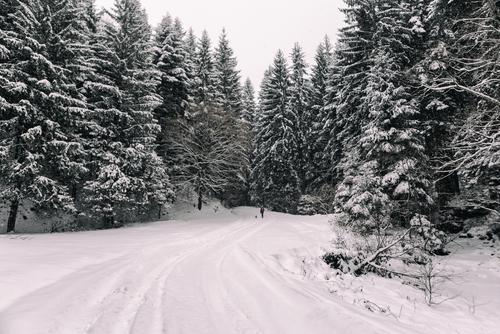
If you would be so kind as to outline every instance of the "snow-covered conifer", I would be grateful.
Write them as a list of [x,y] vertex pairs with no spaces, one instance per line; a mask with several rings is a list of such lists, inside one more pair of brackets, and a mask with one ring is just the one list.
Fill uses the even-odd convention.
[[279,51],[275,58],[272,69],[261,92],[261,109],[258,123],[258,132],[255,139],[256,143],[252,173],[252,191],[255,202],[275,210],[287,212],[294,212],[300,196],[300,182],[297,170],[298,145],[297,132],[298,116],[290,107],[290,76],[288,66],[283,52]]
[[79,90],[78,77],[74,74],[79,72],[74,67],[83,66],[81,49],[85,47],[85,26],[82,8],[76,0],[39,2],[35,1],[2,3],[2,10],[6,9],[8,15],[0,21],[0,32],[2,84],[0,90],[0,144],[0,153],[1,157],[0,172],[4,177],[1,186],[1,196],[11,202],[7,230],[14,231],[17,213],[20,202],[30,200],[38,210],[74,210],[73,199],[69,194],[74,185],[73,179],[78,179],[86,170],[81,158],[82,150],[78,132],[86,107]]
[[[161,104],[161,97],[154,93],[158,84],[159,73],[154,69],[149,56],[151,30],[147,22],[145,13],[137,0],[116,0],[114,8],[101,21],[98,41],[102,46],[96,59],[102,82],[93,88],[101,93],[93,102],[96,107],[94,114],[99,124],[95,133],[95,161],[92,171],[93,177],[85,185],[86,201],[91,207],[94,215],[102,217],[106,226],[110,227],[116,224],[115,220],[117,213],[132,210],[140,211],[146,204],[162,204],[172,193],[162,162],[155,154],[156,138],[160,129],[153,116],[153,110]],[[159,179],[153,175],[163,175]]]
[[[399,225],[408,223],[414,214],[426,212],[433,201],[428,193],[430,184],[428,177],[424,138],[419,119],[420,113],[419,102],[413,94],[414,76],[405,75],[417,60],[418,49],[415,45],[423,31],[419,28],[414,30],[413,19],[418,16],[417,8],[408,5],[402,6],[392,1],[388,0],[379,3],[379,13],[380,17],[374,37],[377,44],[371,55],[372,66],[367,81],[366,96],[361,107],[369,113],[367,123],[363,126],[358,147],[360,160],[357,167],[359,171],[368,168],[373,168],[368,173],[380,178],[377,188],[389,197],[393,206],[392,215]],[[351,193],[351,197],[344,204],[356,201],[356,197],[365,195],[364,188],[358,188],[359,192]],[[347,175],[343,183],[349,182]]]
[[298,164],[297,169],[301,183],[302,191],[305,191],[307,170],[309,153],[311,146],[307,141],[309,132],[312,126],[312,122],[316,122],[311,116],[309,106],[309,101],[311,94],[310,83],[307,76],[307,66],[304,53],[300,45],[296,43],[293,48],[291,55],[290,87],[289,91],[290,97],[290,108],[293,113],[297,115],[298,121],[296,127],[296,135],[298,142],[298,153],[297,160]]
[[163,102],[155,111],[156,117],[162,130],[158,141],[160,147],[159,151],[166,159],[168,154],[168,141],[169,133],[172,128],[172,121],[179,117],[185,117],[189,106],[189,93],[188,62],[184,39],[184,32],[181,24],[179,20],[172,21],[171,16],[166,16],[160,24],[155,35],[155,50],[153,56],[153,61],[161,75],[157,90],[158,94],[162,97]]
[[215,82],[216,102],[219,108],[230,114],[234,117],[240,117],[241,109],[241,92],[240,75],[237,69],[237,61],[233,54],[233,50],[229,45],[228,37],[224,29],[219,39],[219,43],[214,54]]
[[195,66],[195,79],[193,85],[193,96],[194,94],[193,103],[197,106],[203,106],[203,109],[212,108],[215,102],[215,78],[213,54],[210,37],[206,31],[203,31],[201,38],[199,41],[197,49],[197,54]]
[[255,127],[257,108],[255,92],[253,85],[250,79],[248,77],[244,84],[242,94],[242,120],[251,126],[252,130]]

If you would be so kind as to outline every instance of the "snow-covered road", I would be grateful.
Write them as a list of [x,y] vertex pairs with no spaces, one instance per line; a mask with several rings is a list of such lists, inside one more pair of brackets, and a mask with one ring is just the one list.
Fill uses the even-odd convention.
[[110,231],[0,237],[0,334],[123,334],[127,333],[142,334],[267,333],[271,334],[370,333],[425,333],[425,327],[420,330],[409,324],[368,312],[359,306],[344,302],[340,296],[328,292],[328,286],[319,279],[308,279],[306,258],[318,258],[320,247],[328,244],[331,234],[326,217],[305,218],[269,213],[264,220],[255,218],[256,209],[240,208],[230,213],[214,214],[209,217],[149,224]]

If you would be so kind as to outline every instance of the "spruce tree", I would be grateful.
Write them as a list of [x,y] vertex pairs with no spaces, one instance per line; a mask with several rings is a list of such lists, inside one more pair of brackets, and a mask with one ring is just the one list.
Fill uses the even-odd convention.
[[0,174],[1,178],[0,189],[0,199],[8,201],[10,208],[9,216],[7,222],[7,232],[15,231],[15,226],[19,202],[29,195],[22,191],[25,185],[29,185],[33,177],[26,173],[19,173],[19,169],[26,158],[22,156],[22,151],[17,148],[23,136],[30,128],[28,111],[23,105],[23,98],[27,97],[27,85],[16,69],[19,65],[22,47],[26,43],[20,31],[16,31],[14,15],[17,11],[16,0],[0,0],[0,7],[3,11],[0,17]]
[[189,93],[188,62],[184,39],[184,33],[180,21],[176,19],[173,23],[170,16],[166,16],[162,21],[156,32],[155,39],[156,46],[153,57],[153,61],[161,75],[161,81],[157,88],[157,92],[163,98],[163,103],[155,110],[155,114],[162,131],[159,136],[159,151],[164,158],[168,158],[168,144],[169,132],[172,131],[172,124],[175,119],[181,117],[185,117],[189,104]]
[[234,117],[240,117],[241,109],[241,94],[240,75],[237,69],[237,61],[233,54],[233,51],[229,44],[225,30],[224,29],[219,39],[219,43],[215,51],[214,57],[215,73],[215,82],[216,102],[219,108],[220,108]]
[[185,46],[187,57],[187,61],[193,66],[195,65],[197,56],[197,42],[198,44],[197,37],[196,37],[192,28],[189,28],[185,37]]
[[54,212],[62,210],[74,211],[73,199],[70,195],[75,184],[72,180],[77,180],[86,171],[82,157],[82,147],[79,141],[79,131],[87,105],[81,99],[81,78],[77,75],[85,72],[76,70],[83,67],[82,56],[85,45],[86,30],[82,8],[79,2],[68,0],[66,1],[29,1],[21,5],[13,2],[4,3],[9,15],[1,20],[1,32],[2,54],[1,67],[3,82],[0,91],[0,106],[1,150],[2,160],[0,171],[5,180],[1,186],[1,196],[10,202],[10,214],[8,220],[8,231],[14,231],[18,207],[23,201],[30,201],[36,211]]
[[190,108],[188,109],[193,109],[195,105],[194,97],[195,93],[195,89],[197,80],[196,72],[197,54],[198,41],[196,37],[192,28],[187,31],[184,41],[184,45],[186,58],[184,66],[188,80],[188,100]]
[[327,98],[328,92],[328,83],[330,79],[330,69],[332,62],[332,48],[327,36],[319,46],[315,58],[315,63],[312,69],[310,101],[308,117],[304,122],[309,125],[309,130],[306,136],[308,144],[308,158],[307,156],[308,165],[306,168],[306,182],[309,187],[313,189],[320,187],[327,175],[328,169],[327,160],[323,157],[327,143],[322,136],[324,126],[327,113],[328,102]]
[[257,110],[255,91],[251,81],[248,77],[244,84],[242,94],[242,110],[241,114],[242,116],[242,120],[249,125],[253,132],[253,130],[256,124]]
[[298,145],[297,132],[298,116],[290,107],[290,75],[286,60],[283,52],[279,51],[275,58],[272,70],[261,93],[261,109],[258,124],[259,131],[256,136],[256,142],[255,157],[252,172],[252,189],[254,201],[271,209],[284,212],[295,212],[300,195],[300,182],[297,170]]
[[244,179],[244,185],[245,193],[247,196],[245,205],[250,202],[251,182],[251,168],[254,158],[253,152],[255,147],[254,146],[255,136],[258,130],[257,127],[257,120],[258,114],[255,93],[252,83],[248,77],[244,85],[242,95],[242,108],[240,124],[239,124],[244,152],[246,163],[242,169],[242,175]]
[[[392,210],[388,210],[382,206],[372,208],[377,211],[372,218],[376,217],[382,212],[391,212],[392,221],[401,224],[408,224],[413,215],[418,213],[427,214],[433,201],[428,192],[430,184],[428,179],[427,162],[428,158],[425,152],[424,136],[421,128],[419,102],[413,94],[414,78],[409,71],[418,59],[418,44],[423,32],[422,27],[415,19],[419,17],[418,8],[407,3],[403,6],[389,0],[379,3],[380,18],[374,38],[378,45],[371,54],[372,62],[366,89],[366,96],[361,107],[368,112],[368,122],[362,129],[358,147],[360,160],[354,169],[372,176],[378,182],[368,190],[355,184],[351,185],[351,192],[345,199],[344,208],[356,220],[356,211],[348,204],[357,201],[357,197],[364,198],[369,194],[374,198],[381,198],[381,194],[386,194],[391,201]],[[351,178],[347,177],[344,181],[345,186],[351,183]]]
[[95,216],[102,217],[105,227],[116,226],[116,218],[118,214],[132,211],[138,214],[147,209],[149,204],[161,205],[171,197],[172,191],[163,164],[155,153],[156,139],[160,129],[153,116],[153,110],[161,104],[161,98],[155,92],[158,82],[159,73],[155,71],[149,57],[151,31],[144,12],[137,0],[116,0],[112,11],[108,12],[109,20],[101,22],[98,40],[102,45],[97,56],[97,64],[102,83],[93,87],[100,92],[92,102],[96,108],[94,113],[99,125],[95,132],[94,161],[91,180],[87,181],[85,185],[86,195],[85,199]]
[[343,152],[341,158],[341,164],[338,169],[338,176],[341,180],[344,171],[348,169],[350,157],[348,152],[352,151],[357,144],[361,129],[367,118],[366,112],[361,106],[364,97],[368,78],[367,74],[371,64],[371,52],[374,47],[374,35],[378,18],[375,1],[367,0],[345,0],[346,7],[342,10],[346,18],[344,27],[340,29],[337,47],[335,51],[336,69],[340,78],[338,85],[339,89],[335,100],[328,101],[330,110],[336,109],[335,123],[334,127],[339,130],[335,133],[336,141],[343,147],[335,148]]
[[341,161],[343,152],[343,146],[339,135],[342,130],[339,126],[339,120],[338,109],[340,85],[343,79],[336,55],[334,54],[330,67],[326,90],[326,104],[323,111],[322,124],[318,132],[318,142],[325,146],[322,154],[320,155],[321,159],[320,163],[322,172],[322,176],[318,179],[321,186],[327,191],[323,194],[331,198],[331,186],[337,183],[340,178]]
[[195,79],[193,85],[193,103],[197,106],[202,106],[202,109],[206,111],[215,104],[215,78],[213,54],[210,37],[206,31],[203,31],[201,38],[198,45],[195,67]]
[[261,82],[258,97],[258,102],[259,114],[262,109],[262,107],[264,99],[264,93],[268,91],[268,86],[270,82],[270,78],[273,71],[273,67],[269,66],[265,71]]
[[454,6],[448,6],[448,1],[436,0],[434,1],[425,1],[421,4],[424,6],[422,23],[425,31],[424,38],[424,53],[421,60],[416,64],[414,71],[421,85],[420,89],[416,92],[421,103],[422,126],[425,136],[426,150],[433,174],[434,185],[437,196],[438,204],[443,204],[459,191],[459,182],[457,173],[440,170],[443,164],[446,165],[453,160],[453,152],[450,148],[454,135],[454,130],[457,119],[462,118],[461,111],[466,109],[465,100],[462,94],[452,91],[438,91],[428,88],[439,85],[443,80],[449,80],[453,77],[451,60],[452,46],[455,35],[450,28],[451,28],[456,17],[452,14]]
[[309,133],[312,119],[310,114],[309,103],[311,90],[309,81],[307,77],[307,66],[304,53],[300,46],[297,42],[292,50],[291,57],[292,63],[291,67],[290,84],[290,108],[294,114],[298,116],[298,122],[296,127],[297,131],[296,135],[298,142],[298,152],[297,160],[299,164],[297,170],[301,182],[302,192],[305,192],[306,185],[306,178],[309,154],[311,146],[307,141],[309,138]]

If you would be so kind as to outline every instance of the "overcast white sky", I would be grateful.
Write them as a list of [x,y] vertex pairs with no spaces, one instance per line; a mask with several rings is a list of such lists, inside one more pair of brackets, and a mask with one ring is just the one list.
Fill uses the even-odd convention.
[[[334,41],[339,27],[343,24],[343,16],[338,9],[343,6],[343,0],[167,0],[141,0],[149,16],[150,23],[154,26],[159,23],[162,17],[168,12],[175,17],[179,17],[186,28],[191,27],[199,37],[203,29],[207,30],[215,44],[223,27],[225,27],[232,46],[238,59],[242,80],[249,76],[253,82],[254,86],[258,86],[265,70],[271,63],[277,50],[282,49],[288,54],[296,41],[303,46],[310,64],[312,62],[316,48],[326,34]],[[114,0],[96,0],[97,7],[111,8]]]

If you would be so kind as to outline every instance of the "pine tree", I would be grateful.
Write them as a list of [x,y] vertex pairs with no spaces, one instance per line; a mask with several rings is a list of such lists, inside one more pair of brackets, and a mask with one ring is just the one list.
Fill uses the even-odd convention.
[[466,109],[462,96],[454,92],[434,91],[428,87],[438,85],[443,79],[452,77],[450,57],[454,35],[449,28],[453,26],[452,6],[448,6],[447,1],[437,0],[422,1],[424,17],[422,21],[425,31],[424,40],[426,41],[424,45],[425,52],[421,60],[415,67],[414,71],[422,85],[417,94],[421,103],[422,125],[425,132],[426,152],[432,167],[435,191],[438,195],[439,204],[443,204],[459,191],[458,174],[440,171],[441,166],[452,161],[453,152],[450,147],[457,118],[461,118],[460,111]]
[[94,134],[95,138],[94,161],[91,180],[85,183],[86,200],[95,216],[102,217],[106,228],[116,225],[117,214],[133,210],[138,214],[150,204],[161,205],[173,195],[163,164],[154,152],[156,139],[160,129],[153,116],[153,110],[161,104],[161,98],[154,93],[158,83],[158,72],[154,70],[148,55],[151,31],[144,12],[137,0],[116,0],[114,9],[108,13],[109,20],[101,22],[101,27],[98,38],[103,48],[98,48],[97,63],[102,83],[93,87],[101,93],[92,102],[95,106],[95,113],[99,126]]
[[422,32],[422,25],[414,19],[420,17],[417,6],[410,6],[409,2],[402,5],[386,0],[379,3],[380,18],[374,37],[377,45],[372,54],[372,65],[367,82],[366,96],[361,107],[369,112],[368,122],[363,128],[358,147],[360,160],[355,169],[368,175],[372,175],[378,180],[369,193],[364,187],[354,184],[358,192],[351,193],[345,200],[344,206],[349,213],[349,202],[357,201],[357,197],[364,198],[369,194],[374,198],[381,198],[382,193],[387,195],[392,202],[392,210],[387,210],[382,207],[374,207],[376,214],[371,211],[372,218],[385,211],[392,213],[392,220],[400,224],[408,224],[413,215],[417,213],[429,214],[428,207],[434,202],[428,193],[429,185],[424,140],[419,119],[419,102],[412,93],[415,79],[409,71],[418,59],[418,47]]
[[185,47],[187,56],[187,60],[193,67],[196,63],[197,53],[197,42],[198,44],[197,37],[196,37],[192,28],[189,28],[186,35],[185,40]]
[[172,21],[170,17],[166,16],[158,28],[155,37],[156,46],[153,58],[154,63],[161,74],[161,81],[158,86],[157,91],[164,101],[155,111],[156,117],[162,130],[159,137],[160,153],[164,158],[168,158],[168,144],[169,132],[172,131],[172,121],[179,117],[185,117],[189,104],[189,92],[188,63],[182,26],[179,20]]
[[95,33],[95,23],[97,18],[93,1],[89,0],[85,1],[69,0],[71,1],[54,1],[50,11],[54,14],[52,30],[55,36],[48,44],[49,48],[50,59],[64,70],[64,75],[59,79],[64,80],[64,89],[67,95],[71,97],[73,102],[69,100],[65,103],[72,103],[73,105],[64,109],[70,114],[64,117],[65,121],[61,123],[65,128],[64,132],[71,136],[73,146],[79,150],[75,152],[78,156],[70,162],[69,167],[60,167],[64,172],[59,174],[62,183],[68,186],[74,201],[78,204],[81,195],[83,183],[88,173],[88,157],[85,148],[89,128],[93,127],[95,123],[89,116],[91,106],[87,103],[88,91],[88,85],[95,77],[93,61],[92,34]]
[[363,125],[367,117],[366,111],[360,107],[364,96],[368,78],[367,74],[371,65],[371,53],[374,47],[374,35],[378,18],[377,15],[375,2],[370,0],[345,0],[346,8],[342,10],[346,18],[345,26],[339,31],[338,44],[335,52],[336,68],[341,79],[338,85],[339,89],[335,100],[330,101],[329,109],[336,109],[336,118],[334,127],[339,130],[335,133],[337,141],[342,147],[337,149],[344,152],[341,157],[342,163],[338,170],[338,177],[342,178],[343,172],[349,168],[343,165],[349,154],[356,145]]
[[254,87],[253,86],[251,81],[248,77],[244,85],[242,95],[242,107],[241,118],[239,121],[239,126],[243,145],[246,164],[243,167],[241,171],[244,181],[244,191],[246,196],[245,200],[246,204],[250,203],[251,183],[251,167],[253,163],[254,157],[253,153],[255,148],[254,146],[255,136],[258,130],[257,127],[257,123],[258,113]]
[[270,79],[273,72],[273,67],[269,65],[268,69],[265,70],[260,86],[258,98],[258,102],[259,114],[260,114],[265,96],[264,96],[266,91],[267,92],[269,88]]
[[[361,158],[357,149],[362,126],[366,124],[367,116],[366,110],[362,109],[362,103],[365,93],[372,59],[371,54],[375,44],[374,37],[378,17],[375,2],[370,0],[344,0],[346,8],[342,9],[346,19],[344,27],[340,29],[335,55],[335,73],[332,77],[341,77],[338,81],[338,91],[334,98],[330,98],[328,108],[335,111],[335,118],[332,125],[335,137],[331,139],[329,155],[334,156],[340,161],[336,170],[339,183],[336,191],[334,204],[337,212],[344,214],[347,223],[353,223],[361,217],[363,221],[360,225],[375,226],[382,220],[387,213],[387,209],[374,210],[380,207],[380,203],[387,203],[386,196],[377,189],[365,192],[369,195],[365,200],[352,195],[362,193],[362,188],[355,185],[361,182],[353,179],[358,173]],[[373,172],[368,170],[363,174],[367,175],[366,188],[378,187],[380,180],[371,180]]]
[[290,80],[290,108],[294,114],[298,116],[297,132],[296,134],[298,142],[298,163],[297,170],[302,187],[301,191],[304,192],[306,185],[306,177],[309,153],[310,146],[307,142],[309,129],[312,124],[308,122],[314,121],[311,117],[309,108],[310,88],[310,84],[307,77],[307,66],[304,53],[300,45],[296,43],[292,51],[291,56],[292,62]]
[[297,133],[298,116],[290,108],[290,78],[289,71],[284,54],[280,50],[275,58],[272,70],[268,77],[261,93],[261,112],[258,122],[259,131],[256,137],[256,144],[254,164],[252,171],[252,188],[254,201],[277,211],[290,212],[295,212],[300,193],[300,180],[296,169],[297,165],[298,144]]
[[332,48],[328,37],[326,36],[324,40],[318,48],[315,57],[315,63],[312,69],[311,82],[311,100],[310,102],[313,116],[317,119],[321,118],[322,112],[325,106],[325,98],[327,95],[327,91],[328,81],[330,77],[329,74],[330,67],[333,59]]
[[256,103],[255,91],[251,81],[248,77],[243,87],[242,96],[242,110],[241,114],[242,116],[242,120],[249,125],[252,130],[255,127],[256,123],[257,104]]
[[75,0],[37,2],[29,1],[22,4],[15,2],[5,3],[5,9],[11,14],[0,22],[2,31],[0,39],[3,45],[9,47],[8,53],[3,52],[1,70],[4,77],[0,94],[1,126],[1,147],[2,163],[0,169],[5,181],[2,185],[1,196],[11,202],[8,223],[8,231],[14,231],[18,208],[21,203],[27,200],[33,203],[35,210],[50,211],[74,211],[73,199],[69,193],[74,184],[69,181],[79,178],[86,170],[81,156],[82,152],[78,131],[83,120],[83,113],[86,109],[86,105],[81,99],[81,76],[84,71],[78,71],[85,65],[82,61],[86,29],[82,6]]
[[218,46],[215,51],[215,82],[216,102],[219,107],[226,112],[236,117],[240,117],[241,109],[241,94],[240,75],[237,69],[237,62],[229,43],[225,30],[224,29],[220,37]]
[[327,114],[326,110],[328,105],[327,95],[328,93],[328,83],[330,79],[330,69],[332,62],[332,48],[327,36],[319,46],[315,58],[315,63],[312,69],[309,113],[308,118],[304,123],[309,124],[309,130],[306,136],[308,145],[308,156],[306,160],[309,162],[306,168],[306,181],[308,188],[319,188],[322,182],[323,183],[328,171],[327,161],[324,157],[325,148],[327,144],[321,136]]
[[26,108],[22,106],[22,98],[26,96],[28,86],[23,82],[23,78],[17,74],[16,67],[18,65],[21,49],[20,45],[25,44],[21,34],[15,30],[15,22],[12,15],[17,11],[15,0],[0,0],[0,6],[2,13],[0,17],[0,175],[2,180],[0,184],[0,199],[10,202],[10,212],[7,223],[7,232],[14,231],[19,203],[27,194],[22,193],[23,186],[30,183],[31,177],[26,173],[19,173],[18,169],[25,159],[21,154],[21,150],[16,149],[23,133],[29,129],[29,124],[23,124],[28,117]]
[[194,97],[193,101],[194,105],[199,106],[206,110],[211,109],[215,102],[215,81],[214,62],[212,52],[211,42],[207,32],[203,31],[197,50],[197,54],[195,68],[195,80],[193,84],[193,93]]
[[198,41],[196,37],[192,28],[190,28],[187,32],[184,40],[184,44],[186,59],[184,64],[188,81],[188,86],[189,90],[188,95],[188,99],[190,108],[188,109],[193,109],[195,105],[194,97],[195,93],[197,78],[196,74],[197,54]]
[[334,55],[329,72],[329,77],[327,81],[326,94],[326,104],[323,110],[322,125],[318,132],[318,142],[325,146],[324,147],[320,163],[323,174],[319,179],[320,183],[325,190],[325,196],[331,197],[331,190],[330,186],[336,184],[340,178],[341,161],[343,153],[343,146],[339,134],[343,131],[339,126],[338,106],[339,100],[339,91],[341,88],[342,77],[336,56]]

